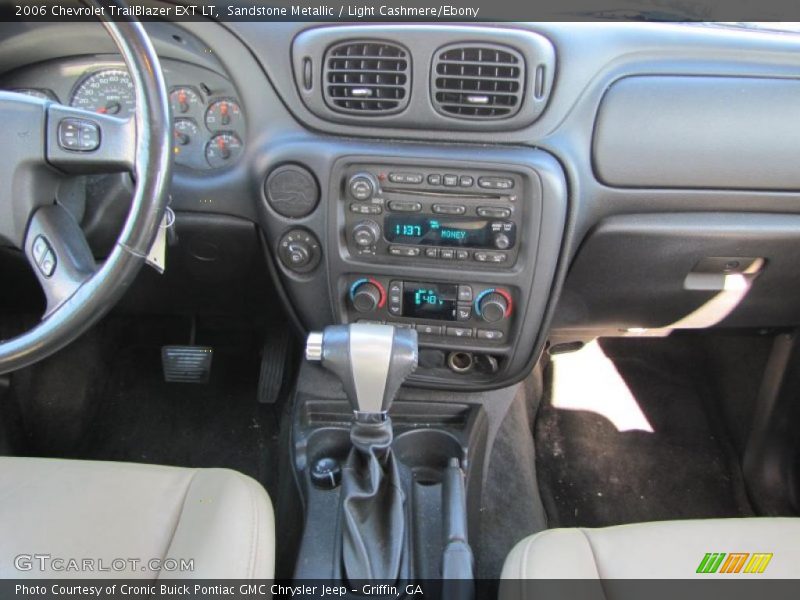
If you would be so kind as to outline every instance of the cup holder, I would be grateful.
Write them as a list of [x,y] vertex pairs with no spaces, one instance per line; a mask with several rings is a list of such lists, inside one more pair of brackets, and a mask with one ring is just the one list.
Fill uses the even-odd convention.
[[417,483],[424,485],[433,485],[441,482],[442,473],[447,466],[451,458],[461,459],[463,451],[460,442],[451,434],[441,430],[423,429],[418,429],[405,432],[396,437],[393,444],[393,448],[396,458],[413,472]]

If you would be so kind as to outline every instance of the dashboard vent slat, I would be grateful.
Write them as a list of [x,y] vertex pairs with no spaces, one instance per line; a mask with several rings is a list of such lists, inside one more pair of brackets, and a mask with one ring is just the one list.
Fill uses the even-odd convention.
[[348,41],[332,45],[325,54],[323,74],[323,96],[329,107],[339,112],[369,116],[377,116],[399,112],[407,106],[410,94],[411,57],[409,52],[399,44],[382,41]]
[[521,53],[510,47],[485,43],[462,43],[441,48],[434,57],[431,73],[431,86],[434,105],[439,112],[449,116],[466,119],[483,120],[507,118],[517,113],[522,105],[525,76],[525,62]]

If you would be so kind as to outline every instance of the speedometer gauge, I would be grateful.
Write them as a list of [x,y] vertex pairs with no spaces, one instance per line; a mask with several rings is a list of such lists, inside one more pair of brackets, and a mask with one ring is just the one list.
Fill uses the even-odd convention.
[[85,78],[78,86],[73,94],[70,104],[74,107],[83,109],[98,113],[126,118],[132,115],[135,109],[135,96],[132,82],[127,72],[122,69],[107,69],[92,74]]

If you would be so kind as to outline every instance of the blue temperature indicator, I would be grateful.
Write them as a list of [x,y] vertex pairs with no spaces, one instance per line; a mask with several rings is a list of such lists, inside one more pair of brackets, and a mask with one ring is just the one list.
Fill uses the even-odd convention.
[[444,304],[444,302],[434,290],[424,289],[418,289],[415,293],[415,304],[418,306],[432,305],[436,306]]

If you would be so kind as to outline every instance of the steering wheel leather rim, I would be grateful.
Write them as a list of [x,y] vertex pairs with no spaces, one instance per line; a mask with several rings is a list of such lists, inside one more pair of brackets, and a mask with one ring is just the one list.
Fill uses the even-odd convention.
[[133,83],[136,98],[135,125],[135,157],[133,173],[136,184],[129,214],[115,246],[103,265],[64,302],[32,329],[14,338],[0,342],[0,374],[26,367],[56,352],[77,338],[107,313],[126,291],[143,265],[159,228],[167,202],[171,170],[171,139],[169,102],[167,88],[156,52],[141,23],[135,20],[114,21],[107,18],[101,21],[120,51]]

